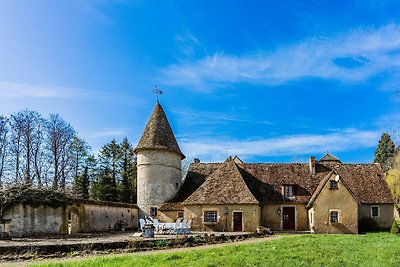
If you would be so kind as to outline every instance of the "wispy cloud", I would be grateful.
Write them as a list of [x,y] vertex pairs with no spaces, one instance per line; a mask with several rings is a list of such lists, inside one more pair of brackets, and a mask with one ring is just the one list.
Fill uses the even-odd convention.
[[400,25],[391,24],[380,28],[358,29],[328,37],[313,37],[292,45],[286,46],[277,50],[250,54],[241,56],[216,53],[195,61],[187,61],[169,66],[162,70],[163,81],[167,84],[189,88],[201,91],[209,91],[216,87],[242,82],[260,84],[275,85],[311,77],[334,80],[351,83],[364,81],[385,71],[390,71],[396,74],[400,74]]
[[48,86],[43,86],[23,84],[0,81],[0,96],[2,99],[7,98],[15,99],[20,98],[49,98],[72,99],[76,99],[97,102],[115,103],[130,106],[143,106],[144,101],[139,98],[121,94],[102,91],[83,89],[79,88]]
[[378,131],[361,131],[353,129],[347,129],[339,132],[328,134],[289,135],[276,138],[272,138],[240,141],[241,140],[225,140],[222,138],[213,138],[199,139],[195,138],[179,140],[183,150],[189,158],[197,157],[205,161],[223,160],[228,154],[233,155],[237,155],[245,159],[249,159],[257,157],[290,155],[294,156],[316,154],[329,150],[336,152],[354,150],[376,146],[377,141],[382,133]]

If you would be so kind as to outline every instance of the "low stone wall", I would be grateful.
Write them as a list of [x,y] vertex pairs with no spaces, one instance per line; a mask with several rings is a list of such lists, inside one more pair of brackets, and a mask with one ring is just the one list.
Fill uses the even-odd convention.
[[2,255],[0,262],[21,259],[28,260],[26,259],[41,257],[61,257],[65,256],[69,253],[73,253],[77,256],[80,252],[85,253],[91,253],[100,251],[121,250],[125,252],[131,252],[151,250],[157,250],[170,248],[191,247],[212,244],[240,241],[254,237],[264,237],[269,235],[260,235],[252,233],[244,233],[242,234],[226,235],[202,234],[204,235],[181,236],[175,236],[167,238],[133,238],[129,240],[121,241],[112,241],[108,242],[104,241],[92,241],[83,243],[81,239],[78,243],[66,243],[33,245],[34,244],[13,246],[0,246],[0,255]]
[[9,231],[12,237],[18,237],[48,235],[67,234],[83,232],[101,232],[130,229],[137,229],[138,223],[138,209],[136,205],[128,204],[82,200],[77,200],[74,204],[56,208],[45,206],[32,207],[28,205],[17,204],[7,210],[3,217],[11,220],[7,230]]

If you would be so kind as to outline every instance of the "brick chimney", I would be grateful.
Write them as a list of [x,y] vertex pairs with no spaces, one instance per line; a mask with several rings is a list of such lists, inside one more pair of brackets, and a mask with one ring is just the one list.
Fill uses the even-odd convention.
[[309,162],[309,166],[311,174],[314,175],[316,174],[316,161],[314,156],[311,156]]

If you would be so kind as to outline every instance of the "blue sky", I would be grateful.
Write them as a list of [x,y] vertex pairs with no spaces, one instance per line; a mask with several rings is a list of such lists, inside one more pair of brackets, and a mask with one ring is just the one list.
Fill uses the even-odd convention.
[[137,143],[156,101],[152,89],[157,84],[164,92],[159,101],[166,111],[181,148],[190,161],[197,156],[203,161],[221,161],[229,154],[236,155],[249,162],[306,162],[311,154],[320,157],[327,151],[337,156],[345,162],[371,162],[376,145],[382,132],[398,130],[400,121],[398,91],[400,87],[400,1],[139,1],[66,1],[37,0],[33,1],[0,0],[0,114],[7,115],[25,108],[33,109],[43,114],[58,113],[76,129],[95,151],[113,138],[120,140],[126,136],[133,144]]

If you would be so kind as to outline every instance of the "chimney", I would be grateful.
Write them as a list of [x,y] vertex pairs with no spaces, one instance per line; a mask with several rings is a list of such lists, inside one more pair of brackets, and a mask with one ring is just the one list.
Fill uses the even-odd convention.
[[314,156],[311,156],[310,158],[309,165],[311,174],[314,175],[316,174],[316,161]]
[[200,163],[200,159],[198,158],[194,158],[194,163]]

